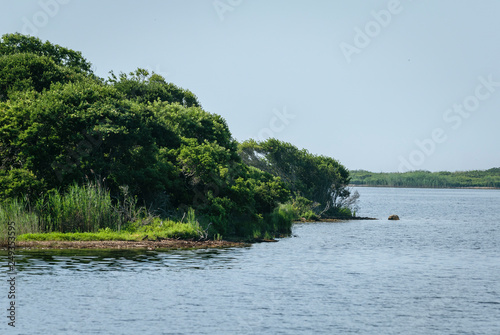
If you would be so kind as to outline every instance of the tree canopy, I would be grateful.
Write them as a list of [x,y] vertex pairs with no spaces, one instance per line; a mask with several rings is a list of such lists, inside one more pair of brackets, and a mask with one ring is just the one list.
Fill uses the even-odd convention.
[[53,44],[48,41],[42,42],[39,38],[16,33],[14,34],[7,34],[3,35],[0,45],[0,55],[31,54],[49,58],[57,64],[63,66],[67,67],[79,72],[92,73],[91,68],[91,63],[86,60],[82,55],[81,52],[76,51]]

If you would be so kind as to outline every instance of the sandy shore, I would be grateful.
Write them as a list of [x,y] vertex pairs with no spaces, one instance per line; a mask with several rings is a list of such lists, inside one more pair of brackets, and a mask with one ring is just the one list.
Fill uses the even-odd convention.
[[[170,239],[159,241],[19,241],[15,244],[16,249],[143,249],[147,250],[164,249],[193,249],[216,248],[239,247],[249,245],[241,242],[219,241],[195,241]],[[0,249],[7,250],[7,245],[0,245]]]

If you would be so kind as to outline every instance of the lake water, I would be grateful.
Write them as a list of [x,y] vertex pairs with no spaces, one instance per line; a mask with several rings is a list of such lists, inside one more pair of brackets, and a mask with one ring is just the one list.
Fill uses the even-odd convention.
[[[2,317],[0,334],[317,334],[500,334],[500,190],[469,190],[358,188],[361,195],[359,215],[380,218],[376,221],[355,221],[335,223],[302,223],[294,225],[292,237],[282,239],[277,243],[259,243],[249,247],[211,250],[155,252],[113,251],[49,252],[17,251],[18,270],[16,288],[16,329],[7,326],[7,282],[3,279],[0,288]],[[399,214],[401,221],[387,221],[389,214]],[[6,279],[6,257],[4,252],[0,258]]]

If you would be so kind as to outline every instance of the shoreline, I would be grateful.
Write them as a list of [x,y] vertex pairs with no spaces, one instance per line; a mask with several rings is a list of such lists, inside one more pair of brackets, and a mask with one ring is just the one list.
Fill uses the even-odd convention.
[[[174,239],[163,239],[159,240],[149,240],[137,241],[113,240],[91,241],[63,241],[53,240],[45,241],[15,241],[15,249],[20,250],[150,250],[172,250],[195,249],[222,248],[241,247],[249,246],[254,243],[260,243],[277,242],[280,240],[274,239],[256,239],[251,242],[219,240],[207,240],[203,241]],[[294,221],[294,223],[331,222],[343,222],[353,220],[379,220],[375,218],[365,217],[352,217],[354,218],[340,219],[325,218],[318,220],[302,220]],[[0,242],[0,251],[8,251],[8,243],[4,243]]]
[[475,189],[496,190],[500,190],[500,188],[492,187],[482,187],[478,186],[462,187],[436,187],[418,186],[414,186],[410,187],[402,186],[380,185],[358,184],[349,184],[348,187],[366,187],[387,188],[408,188],[429,189]]

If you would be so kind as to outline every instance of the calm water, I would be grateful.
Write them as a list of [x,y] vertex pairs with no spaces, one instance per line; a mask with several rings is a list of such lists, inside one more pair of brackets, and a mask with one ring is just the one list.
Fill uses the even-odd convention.
[[[8,327],[5,316],[1,318],[0,333],[39,334],[351,334],[500,334],[500,190],[451,190],[359,188],[361,199],[359,216],[379,217],[379,221],[356,221],[337,223],[295,224],[292,236],[275,243],[254,244],[250,247],[215,250],[156,252],[68,252],[18,252],[17,299],[18,309],[15,332]],[[1,310],[7,309],[7,283],[2,279]],[[398,214],[402,220],[395,222],[385,220],[391,214]],[[5,265],[6,261],[4,254],[0,258],[0,264]]]

